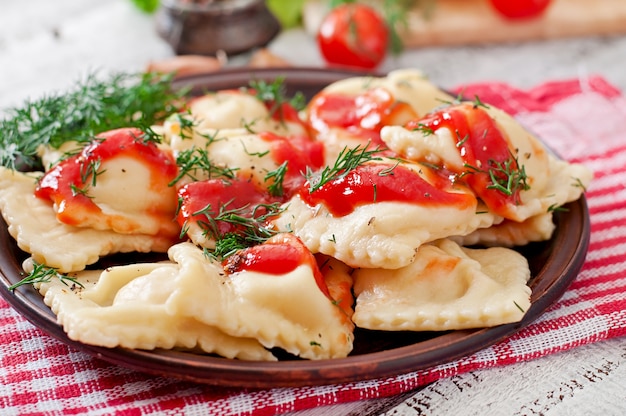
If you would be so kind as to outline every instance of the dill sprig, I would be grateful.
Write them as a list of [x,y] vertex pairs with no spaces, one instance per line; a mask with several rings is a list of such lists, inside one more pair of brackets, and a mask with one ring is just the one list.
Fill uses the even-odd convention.
[[184,90],[174,91],[171,86],[172,76],[151,73],[137,74],[122,73],[113,75],[106,79],[99,79],[91,73],[70,92],[45,96],[39,99],[27,101],[20,107],[6,109],[6,117],[0,121],[0,164],[13,169],[22,168],[32,168],[39,165],[37,150],[40,145],[48,145],[56,149],[68,141],[88,142],[101,132],[122,127],[141,127],[162,121],[166,116],[178,110]]
[[314,172],[307,167],[305,177],[309,185],[309,192],[313,193],[327,183],[344,177],[359,166],[369,161],[382,160],[382,157],[374,156],[382,150],[378,147],[372,150],[368,150],[368,146],[357,145],[355,148],[349,149],[345,146],[340,153],[332,166],[327,166],[320,172]]
[[[216,244],[215,250],[210,254],[216,258],[226,258],[238,250],[260,244],[279,232],[267,225],[268,221],[284,210],[279,203],[267,204],[260,204],[253,206],[246,205],[238,208],[228,208],[232,201],[220,205],[216,211],[210,204],[198,211],[193,213],[193,217],[202,216],[202,219],[197,219],[197,223],[207,236],[215,240]],[[229,224],[233,230],[222,234],[219,223]]]
[[276,169],[267,173],[264,178],[265,183],[272,180],[272,183],[268,186],[267,190],[270,195],[276,197],[280,197],[284,195],[284,181],[288,168],[288,161],[285,161]]
[[289,98],[287,94],[287,90],[284,77],[277,77],[273,82],[269,83],[262,80],[251,80],[249,84],[255,95],[260,101],[269,105],[269,110],[270,116],[277,115],[282,122],[284,118],[282,113],[283,109],[283,104],[289,104],[297,111],[304,109],[306,105],[306,99],[302,92],[297,92],[293,97]]
[[423,134],[423,136],[427,136],[434,135],[435,131],[432,127],[420,122],[416,126],[412,128],[412,131],[417,131]]
[[234,179],[237,168],[231,168],[222,165],[216,164],[210,159],[208,150],[194,146],[189,149],[180,151],[176,158],[176,163],[179,169],[178,175],[169,184],[171,187],[184,177],[188,177],[195,181],[199,180],[198,173],[202,173],[210,179],[217,178]]
[[33,270],[24,278],[18,282],[8,287],[8,290],[13,291],[22,286],[30,284],[43,283],[49,282],[56,277],[64,284],[70,287],[75,286],[85,287],[74,278],[58,273],[56,269],[35,262]]
[[527,176],[524,165],[519,165],[517,158],[512,157],[502,162],[491,159],[487,162],[488,169],[481,169],[475,166],[467,164],[463,166],[471,170],[464,174],[470,174],[473,172],[488,173],[491,183],[486,189],[494,189],[508,196],[514,195],[516,192],[531,189],[527,182]]
[[555,204],[551,204],[547,209],[548,214],[549,213],[554,212],[568,212],[569,210],[569,209],[560,205],[556,203],[553,203]]

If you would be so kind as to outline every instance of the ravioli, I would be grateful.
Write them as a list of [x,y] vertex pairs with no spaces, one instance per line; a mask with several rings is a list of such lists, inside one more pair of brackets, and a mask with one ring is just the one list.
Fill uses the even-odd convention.
[[322,89],[324,93],[339,93],[349,95],[355,95],[374,88],[381,87],[389,91],[393,96],[396,101],[409,104],[418,117],[424,115],[445,103],[453,101],[455,98],[431,82],[423,72],[416,69],[398,69],[390,72],[385,76],[380,77],[362,76],[356,76],[337,81]]
[[392,71],[385,77],[364,76],[352,77],[337,81],[327,86],[310,101],[305,111],[305,119],[310,126],[314,138],[325,144],[325,158],[330,164],[346,148],[351,149],[357,146],[384,147],[384,143],[380,141],[380,129],[385,125],[402,125],[413,118],[420,117],[443,103],[452,101],[453,97],[436,86],[427,79],[422,72],[410,69]]
[[353,267],[397,269],[408,265],[414,261],[417,250],[424,243],[452,235],[468,234],[478,228],[491,226],[496,218],[488,214],[477,213],[475,208],[460,210],[454,207],[440,207],[434,208],[401,202],[378,203],[360,206],[347,216],[335,217],[322,205],[311,207],[302,201],[299,197],[295,197],[288,204],[285,210],[274,223],[281,230],[290,230],[302,240],[312,252],[329,255]]
[[40,173],[26,174],[0,167],[0,209],[8,227],[8,232],[16,241],[19,248],[31,254],[36,262],[57,269],[62,273],[80,270],[97,261],[100,257],[119,252],[165,252],[175,242],[171,238],[141,234],[121,234],[108,230],[99,230],[71,226],[58,221],[50,203],[34,196],[36,178]]
[[212,129],[217,130],[243,128],[250,132],[271,132],[281,135],[289,136],[306,134],[303,124],[296,120],[290,119],[282,114],[278,108],[271,109],[248,90],[222,90],[195,98],[189,104],[189,112],[195,128],[199,130]]
[[527,285],[530,273],[527,261],[522,255],[510,249],[498,247],[483,249],[473,249],[463,248],[451,241],[443,239],[420,247],[414,262],[404,268],[396,270],[368,269],[359,269],[354,272],[356,304],[353,320],[358,327],[376,330],[395,331],[440,331],[493,326],[520,321],[530,306],[530,289]]
[[306,359],[323,359],[345,357],[353,348],[353,324],[340,308],[318,288],[310,266],[302,265],[287,273],[278,275],[252,271],[247,271],[226,275],[220,264],[211,261],[192,243],[182,243],[172,247],[169,252],[170,258],[180,265],[180,271],[175,280],[176,289],[166,303],[168,314],[192,317],[206,324],[213,326],[232,336],[257,339],[266,348],[279,347],[292,354]]
[[[505,163],[498,166],[483,169],[498,175],[508,175],[513,182],[521,180],[516,174],[523,172],[526,189],[519,189],[519,201],[510,201],[496,213],[516,222],[522,222],[534,216],[543,214],[553,209],[580,198],[592,179],[592,172],[583,165],[560,160],[553,156],[539,140],[524,128],[512,117],[501,110],[491,106],[478,107],[472,103],[459,103],[440,110],[422,120],[417,120],[412,123],[418,128],[410,129],[400,126],[385,126],[381,132],[382,139],[391,150],[410,160],[443,166],[455,172],[464,172],[468,174],[466,178],[481,170],[480,166],[468,168],[467,163],[461,155],[466,142],[477,139],[488,134],[489,129],[499,129],[505,141],[511,156],[511,167]],[[483,121],[477,122],[475,134],[458,137],[463,126],[446,126],[440,121],[432,121],[437,117],[448,120],[453,118],[449,114],[455,111],[465,112],[469,117],[476,118],[475,113],[485,112],[495,124],[490,126]],[[496,151],[486,147],[487,151]]]
[[152,234],[175,238],[179,233],[179,226],[173,221],[177,206],[176,191],[170,184],[177,175],[177,167],[170,151],[158,148],[153,142],[143,140],[143,133],[137,129],[123,128],[101,133],[78,153],[68,157],[52,167],[41,177],[35,192],[38,197],[50,200],[59,221],[72,226],[112,231],[124,234]]
[[[273,222],[277,229],[286,232],[294,232],[313,253],[322,253],[333,257],[352,267],[398,269],[413,262],[419,246],[430,241],[456,235],[466,235],[480,228],[484,228],[500,222],[501,218],[486,211],[471,192],[464,187],[449,183],[444,187],[435,189],[433,184],[441,180],[437,173],[430,172],[427,167],[414,164],[391,164],[387,174],[376,173],[366,178],[355,175],[332,181],[322,187],[335,186],[339,189],[326,201],[304,200],[310,196],[305,188],[285,205],[284,210]],[[332,212],[328,204],[337,201],[343,208],[354,195],[359,195],[370,191],[369,199],[357,200],[353,210],[343,214]],[[408,182],[397,189],[393,189],[400,180],[400,169],[412,172]],[[356,172],[369,166],[388,166],[381,161],[365,165],[352,171]],[[391,186],[391,200],[382,200],[386,192],[385,183]],[[417,183],[427,183],[427,187],[423,188]]]
[[176,155],[187,153],[199,158],[207,157],[206,167],[202,169],[200,165],[187,173],[188,178],[179,181],[179,186],[192,181],[200,181],[219,176],[234,176],[245,177],[260,187],[264,184],[265,175],[276,168],[276,164],[271,157],[263,157],[269,154],[270,148],[269,143],[262,140],[257,135],[243,129],[211,130],[213,129],[195,130],[188,136],[172,135],[170,145]]
[[475,245],[508,247],[521,246],[534,242],[546,241],[550,239],[556,227],[553,221],[553,216],[552,212],[548,212],[533,216],[524,221],[520,222],[509,220],[504,220],[499,224],[486,228],[478,229],[467,235],[461,236],[452,236],[449,238],[463,246],[471,246]]
[[255,340],[228,336],[217,328],[202,323],[192,317],[177,316],[167,313],[165,304],[176,288],[175,279],[179,272],[179,265],[172,263],[145,263],[111,267],[104,270],[83,271],[72,275],[83,287],[76,285],[69,287],[55,277],[48,283],[41,283],[38,289],[44,297],[44,302],[51,308],[70,339],[95,346],[153,350],[158,348],[167,349],[180,349],[206,353],[215,353],[227,358],[235,358],[243,360],[276,361],[275,357]]

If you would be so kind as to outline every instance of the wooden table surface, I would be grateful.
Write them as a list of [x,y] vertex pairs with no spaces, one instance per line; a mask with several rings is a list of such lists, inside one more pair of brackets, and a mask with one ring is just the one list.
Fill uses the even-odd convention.
[[[31,0],[27,2],[16,0],[2,0],[0,24],[0,108],[17,105],[25,99],[65,88],[91,71],[111,72],[143,69],[149,62],[173,56],[170,47],[157,36],[153,18],[136,11],[129,0],[54,0]],[[508,367],[477,371],[441,380],[417,391],[398,397],[317,408],[290,414],[293,416],[346,415],[560,415],[623,414],[626,407],[626,339],[622,338],[576,348],[567,352]],[[590,37],[563,39],[515,44],[481,44],[470,46],[426,47],[410,50],[398,57],[388,59],[380,69],[384,71],[404,67],[419,67],[436,83],[447,88],[474,81],[504,81],[523,88],[533,86],[548,79],[582,77],[598,73],[626,92],[626,36]],[[313,42],[305,31],[296,29],[282,33],[270,45],[271,51],[303,66],[320,66],[322,62]],[[238,66],[246,57],[234,57],[229,64]]]

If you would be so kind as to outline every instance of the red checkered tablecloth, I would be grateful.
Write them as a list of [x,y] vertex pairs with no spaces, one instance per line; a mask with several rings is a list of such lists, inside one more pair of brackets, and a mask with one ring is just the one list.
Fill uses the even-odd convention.
[[182,414],[189,415],[270,415],[318,406],[400,394],[438,379],[474,370],[520,362],[626,334],[626,180],[626,100],[620,92],[601,77],[548,82],[526,92],[501,83],[468,84],[457,89],[466,96],[478,96],[484,102],[498,106],[511,113],[546,141],[551,148],[568,160],[584,163],[594,171],[595,177],[587,193],[591,222],[591,239],[586,264],[567,292],[535,322],[510,338],[462,359],[428,369],[383,379],[318,387],[280,388],[257,390],[219,388],[148,375],[109,364],[68,347],[34,327],[0,298],[0,415],[59,415],[63,414],[120,415]]

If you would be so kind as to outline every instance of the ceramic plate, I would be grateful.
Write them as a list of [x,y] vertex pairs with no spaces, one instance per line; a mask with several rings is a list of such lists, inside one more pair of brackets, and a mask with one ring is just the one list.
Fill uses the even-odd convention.
[[[526,246],[519,249],[529,261],[531,271],[532,305],[521,322],[482,329],[443,332],[382,332],[356,329],[354,350],[348,358],[314,361],[287,359],[276,362],[248,362],[183,352],[162,350],[150,351],[95,347],[70,340],[56,321],[56,317],[44,303],[39,293],[30,287],[22,287],[12,293],[6,288],[22,279],[21,262],[27,255],[19,250],[7,231],[6,224],[0,221],[0,293],[20,314],[45,332],[76,349],[112,363],[148,373],[215,385],[262,388],[329,384],[386,377],[428,368],[457,359],[489,346],[515,333],[532,322],[563,294],[582,266],[588,247],[590,227],[586,201],[584,197],[567,205],[567,210],[554,213],[556,229],[551,240]],[[204,91],[247,86],[250,79],[270,81],[283,76],[291,94],[300,91],[309,97],[331,82],[355,74],[351,72],[301,68],[288,69],[232,70],[185,78],[177,81],[177,86],[189,86],[196,95]],[[112,263],[129,261],[129,256],[108,258]],[[132,255],[132,260],[144,256]]]

